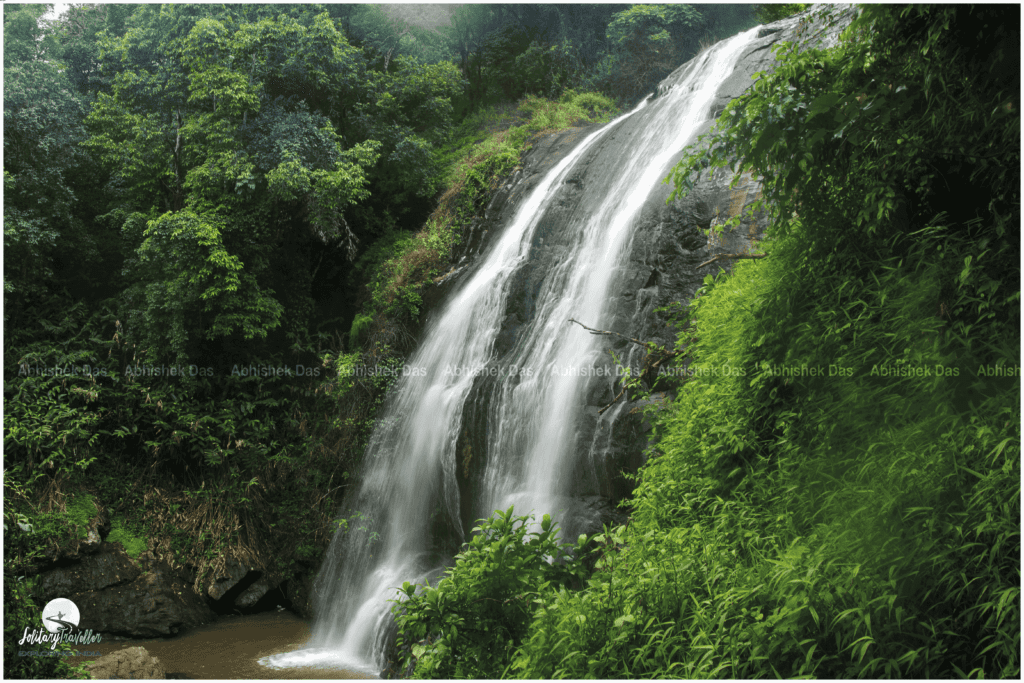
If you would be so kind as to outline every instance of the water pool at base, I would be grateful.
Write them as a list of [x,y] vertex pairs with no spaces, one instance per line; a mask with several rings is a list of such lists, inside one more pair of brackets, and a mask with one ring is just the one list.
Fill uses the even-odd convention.
[[[286,652],[302,653],[302,645],[310,639],[310,623],[287,611],[278,611],[244,616],[225,616],[212,623],[170,638],[107,640],[87,646],[91,650],[98,650],[104,655],[135,646],[142,646],[164,666],[169,678],[188,679],[356,679],[377,678],[367,673],[340,667],[323,657],[311,658],[309,665],[291,666],[285,669],[267,667],[260,664],[259,659]],[[71,658],[75,664],[96,658]]]

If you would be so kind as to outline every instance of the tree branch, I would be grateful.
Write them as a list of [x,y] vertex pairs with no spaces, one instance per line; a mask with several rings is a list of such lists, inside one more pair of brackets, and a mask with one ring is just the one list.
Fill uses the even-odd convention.
[[627,386],[624,382],[620,391],[613,399],[609,404],[602,408],[598,411],[598,415],[600,416],[616,403],[623,395],[626,392]]
[[[641,379],[650,377],[651,373],[656,373],[662,363],[686,354],[685,349],[672,350],[661,347],[651,342],[645,342],[614,332],[595,329],[585,325],[574,319],[569,319],[569,322],[579,325],[594,335],[616,336],[644,347],[648,352],[644,359],[644,365],[639,376]],[[598,411],[599,417],[616,403],[627,391],[629,384],[623,380],[620,390],[610,403]]]
[[587,326],[574,319],[569,319],[568,322],[577,324],[587,330],[592,334],[597,335],[612,336],[616,336],[644,347],[645,349],[649,348],[648,344],[637,339],[633,338],[617,333],[609,331],[598,330]]

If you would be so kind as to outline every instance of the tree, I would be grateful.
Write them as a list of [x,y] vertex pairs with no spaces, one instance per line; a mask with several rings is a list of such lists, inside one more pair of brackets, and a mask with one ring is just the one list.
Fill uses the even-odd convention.
[[53,23],[52,28],[57,46],[54,52],[64,67],[68,78],[79,93],[93,97],[101,90],[109,92],[110,82],[101,75],[100,64],[100,34],[104,32],[111,36],[122,36],[126,29],[126,22],[137,6],[122,4],[77,4],[68,6],[65,12]]
[[40,18],[53,6],[45,4],[8,4],[3,6],[4,30],[4,65],[5,69],[15,65],[40,59],[51,43],[40,23]]
[[452,101],[462,89],[462,80],[456,66],[448,61],[426,66],[412,58],[397,58],[391,63],[392,73],[368,72],[366,85],[368,96],[354,107],[349,134],[357,138],[373,139],[381,143],[380,162],[370,171],[370,181],[377,198],[385,199],[394,215],[401,216],[413,208],[417,199],[423,200],[433,197],[443,182],[443,168],[438,151],[452,133],[454,114]]
[[759,4],[754,6],[754,14],[757,21],[762,24],[767,24],[787,17],[807,9],[811,5],[802,3],[778,3],[776,4]]
[[[87,121],[92,135],[87,142],[125,190],[124,226],[134,255],[127,265],[135,280],[128,297],[130,329],[160,356],[170,352],[179,363],[188,360],[199,340],[238,334],[247,339],[260,338],[282,323],[283,307],[267,281],[269,264],[280,245],[312,240],[325,244],[340,240],[354,258],[356,237],[344,217],[346,208],[367,196],[367,171],[377,160],[379,145],[375,140],[348,145],[332,121],[353,107],[366,73],[361,56],[337,30],[325,13],[304,24],[289,15],[240,23],[232,16],[203,16],[206,9],[169,5],[158,12],[147,8],[132,17],[131,27],[122,38],[104,37],[101,56],[113,82],[111,94],[100,93]],[[161,333],[168,315],[173,335]]]
[[610,51],[604,66],[605,76],[609,87],[620,96],[631,99],[648,90],[685,60],[688,55],[695,53],[703,30],[702,16],[690,5],[635,5],[614,15],[606,30]]
[[68,177],[87,160],[80,145],[86,135],[82,122],[86,105],[72,88],[66,76],[50,58],[53,44],[38,24],[39,6],[6,6],[4,10],[5,27],[4,130],[4,260],[5,321],[17,321],[19,315],[30,307],[39,307],[58,285],[54,277],[54,266],[59,254],[75,254],[74,259],[81,267],[97,256],[96,247],[75,211],[76,196]]
[[498,17],[490,6],[466,4],[459,7],[451,14],[451,24],[444,33],[449,45],[458,58],[463,77],[467,82],[467,94],[471,108],[483,101],[487,89],[483,73],[483,60],[479,52],[488,34],[498,26]]

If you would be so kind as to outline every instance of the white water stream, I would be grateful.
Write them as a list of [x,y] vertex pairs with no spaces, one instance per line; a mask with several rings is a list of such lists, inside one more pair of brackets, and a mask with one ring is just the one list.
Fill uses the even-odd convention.
[[[485,512],[515,504],[517,514],[551,514],[558,522],[571,504],[568,494],[587,454],[577,441],[576,429],[588,367],[605,364],[597,338],[566,322],[570,317],[601,327],[606,298],[628,244],[636,216],[651,190],[664,178],[672,161],[707,120],[716,89],[733,69],[744,47],[756,36],[756,28],[706,50],[671,88],[589,135],[538,183],[476,269],[449,299],[406,364],[418,372],[405,374],[394,388],[366,452],[364,480],[345,507],[360,514],[334,540],[317,583],[318,616],[310,643],[303,649],[262,659],[264,666],[285,667],[333,664],[375,673],[381,671],[383,643],[391,604],[401,583],[437,576],[450,556],[437,545],[438,528],[461,540],[456,446],[462,427],[463,408],[478,373],[495,367],[495,341],[505,318],[509,290],[515,273],[528,264],[537,225],[578,161],[594,148],[600,153],[590,164],[608,164],[616,173],[603,201],[574,209],[558,240],[566,248],[538,287],[533,312],[497,369],[500,378],[492,383],[487,419],[487,451],[481,498],[471,506]],[[628,145],[612,145],[599,149],[602,139],[611,134],[628,136]]]

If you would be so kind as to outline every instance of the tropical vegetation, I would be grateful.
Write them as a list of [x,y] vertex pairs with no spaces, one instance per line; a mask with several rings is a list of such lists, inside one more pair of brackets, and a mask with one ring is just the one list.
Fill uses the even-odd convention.
[[[4,658],[7,677],[82,676],[61,658],[17,658],[17,629],[39,615],[34,573],[77,547],[101,507],[112,521],[109,536],[134,557],[148,550],[205,578],[229,556],[280,579],[315,571],[337,525],[334,518],[392,380],[388,373],[358,376],[355,366],[399,367],[417,339],[427,287],[450,271],[466,232],[538,134],[604,121],[645,94],[667,73],[716,39],[802,9],[801,5],[462,5],[440,17],[378,5],[71,5],[58,19],[43,19],[47,5],[4,4]],[[754,257],[716,263],[695,298],[678,308],[678,372],[632,391],[669,390],[674,400],[648,414],[656,438],[628,503],[629,523],[589,538],[559,539],[556,525],[503,510],[480,524],[447,576],[433,586],[403,587],[395,670],[412,676],[497,678],[1020,677],[1020,158],[1019,7],[992,5],[866,5],[834,48],[778,48],[779,66],[723,111],[714,130],[671,172],[676,193],[690,192],[700,173],[752,174],[760,180],[769,228]]]
[[444,580],[415,592],[395,608],[405,637],[398,655],[415,677],[550,678],[1019,678],[1020,669],[1020,159],[1019,8],[867,5],[832,49],[778,49],[779,66],[726,108],[713,131],[671,173],[677,192],[687,193],[700,173],[751,173],[760,180],[770,228],[757,253],[716,270],[680,314],[678,346],[686,372],[668,374],[657,387],[676,394],[668,408],[650,409],[656,443],[636,481],[628,524],[579,542],[564,567],[573,570],[588,547],[595,568],[581,588],[545,574],[498,605],[483,605],[473,589],[501,578],[506,557],[524,565],[522,539],[505,532],[511,510],[480,525],[491,545],[466,552]]
[[[5,624],[14,628],[39,610],[33,575],[56,558],[73,553],[100,509],[111,522],[109,536],[134,557],[147,551],[194,572],[198,586],[230,557],[280,580],[315,571],[336,527],[334,517],[391,381],[389,374],[355,375],[356,365],[397,368],[416,341],[424,288],[448,271],[463,234],[539,133],[604,121],[649,91],[662,76],[708,42],[753,25],[749,6],[463,5],[425,18],[384,5],[70,4],[58,18],[47,17],[48,5],[4,4],[4,524]],[[5,631],[5,675],[31,677],[72,676],[61,658],[29,661],[10,652],[17,640]]]

